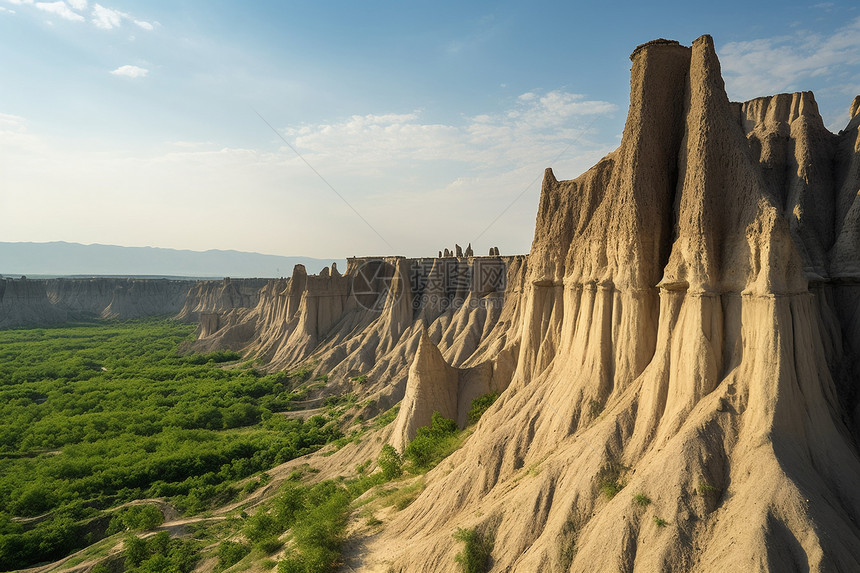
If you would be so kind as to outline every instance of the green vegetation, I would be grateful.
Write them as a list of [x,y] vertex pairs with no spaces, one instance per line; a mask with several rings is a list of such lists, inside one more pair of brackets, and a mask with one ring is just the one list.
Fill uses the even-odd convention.
[[294,542],[286,558],[278,566],[279,573],[323,573],[336,570],[336,565],[340,558],[340,549],[352,499],[350,491],[328,480],[307,488],[304,496],[304,502],[293,514],[292,533]]
[[590,399],[588,405],[589,413],[591,418],[594,419],[598,417],[602,412],[604,407],[603,403],[594,399]]
[[492,539],[488,539],[475,529],[457,529],[453,536],[458,541],[465,543],[464,549],[455,556],[456,562],[460,564],[464,573],[483,573],[489,570],[491,553],[493,547],[493,543]]
[[667,521],[659,517],[655,516],[653,517],[654,521],[657,526],[657,527],[662,528],[666,526],[667,525]]
[[633,500],[635,504],[641,507],[646,507],[651,504],[652,500],[648,496],[643,493],[638,493],[633,496]]
[[343,436],[333,418],[319,415],[304,421],[277,414],[292,408],[311,372],[261,374],[247,364],[222,369],[221,364],[241,358],[231,351],[179,357],[178,345],[191,337],[194,327],[160,320],[146,320],[121,323],[95,323],[55,328],[0,331],[0,503],[0,570],[20,569],[37,562],[56,559],[100,539],[111,530],[146,529],[155,517],[151,509],[125,509],[117,513],[105,511],[136,499],[165,498],[183,512],[199,512],[232,499],[239,494],[235,482],[312,451]]
[[395,420],[398,414],[399,410],[399,405],[396,405],[387,411],[383,413],[376,417],[373,421],[375,427],[380,428],[386,426]]
[[401,476],[403,472],[402,463],[402,459],[400,455],[390,444],[386,444],[382,449],[377,461],[383,475],[386,480],[390,480]]
[[197,542],[170,538],[167,532],[163,531],[148,539],[143,539],[133,535],[126,537],[124,545],[125,563],[125,573],[190,573],[198,559],[198,546]]
[[415,437],[404,450],[403,457],[410,462],[415,470],[422,471],[429,470],[454,451],[459,444],[458,428],[455,421],[444,417],[438,412],[433,412],[431,425],[418,428]]
[[468,415],[469,424],[476,424],[483,414],[496,400],[500,395],[497,393],[490,393],[478,397],[473,400]]
[[575,522],[571,519],[568,519],[563,526],[558,538],[558,559],[563,571],[569,570],[575,556],[576,551],[577,531]]
[[599,488],[606,498],[611,500],[614,496],[622,490],[625,484],[622,479],[622,473],[625,469],[622,465],[615,462],[611,462],[601,468],[596,477]]
[[217,570],[224,570],[241,561],[244,557],[250,553],[251,549],[248,544],[229,541],[224,541],[219,544],[217,551],[218,561]]
[[147,504],[148,505],[133,505],[116,512],[111,520],[107,530],[108,535],[122,531],[129,530],[138,530],[147,531],[152,530],[163,523],[164,519],[160,510],[155,506]]
[[698,484],[697,490],[700,495],[705,496],[711,494],[716,494],[721,493],[719,489],[705,482],[702,482]]

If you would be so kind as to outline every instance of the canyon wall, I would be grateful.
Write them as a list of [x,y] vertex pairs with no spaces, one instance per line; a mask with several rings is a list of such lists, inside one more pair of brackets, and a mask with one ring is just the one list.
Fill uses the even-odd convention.
[[170,316],[179,320],[196,322],[201,314],[212,313],[254,306],[258,303],[260,288],[266,284],[266,279],[225,279],[221,281],[207,281],[100,277],[94,278],[20,279],[0,278],[0,328],[53,325],[72,320],[95,318],[108,319],[130,319],[151,316]]
[[663,39],[638,47],[632,56],[630,108],[620,147],[574,181],[559,181],[547,170],[521,301],[522,317],[507,336],[521,339],[514,380],[483,418],[464,447],[427,476],[428,488],[381,533],[367,542],[367,570],[448,571],[459,548],[450,538],[455,527],[472,528],[494,540],[493,571],[860,571],[860,511],[857,407],[858,305],[860,142],[857,115],[838,136],[825,129],[811,93],[783,94],[739,104],[728,102],[712,39],[704,35],[689,48]]
[[[330,375],[330,392],[353,390],[382,408],[403,401],[386,440],[401,450],[436,410],[464,424],[463,410],[475,395],[492,391],[501,394],[461,448],[426,476],[426,490],[379,533],[366,537],[350,567],[370,571],[451,571],[460,548],[451,532],[465,527],[493,540],[493,571],[860,571],[860,423],[858,383],[860,350],[860,99],[852,103],[850,124],[837,135],[825,129],[811,92],[784,94],[738,103],[728,101],[712,39],[705,35],[688,47],[662,39],[638,47],[632,54],[630,106],[620,146],[575,180],[559,182],[550,169],[545,173],[532,248],[528,257],[471,257],[447,251],[437,259],[351,259],[343,276],[334,269],[312,278],[298,268],[291,279],[267,283],[255,308],[218,314],[198,344],[242,348],[278,369],[307,364]],[[504,264],[504,282],[458,281],[458,276],[482,276],[477,267],[486,260]]]

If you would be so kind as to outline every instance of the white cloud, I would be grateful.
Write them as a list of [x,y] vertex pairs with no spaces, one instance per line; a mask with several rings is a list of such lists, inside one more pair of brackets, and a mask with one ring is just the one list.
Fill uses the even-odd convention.
[[719,53],[728,92],[731,98],[744,100],[780,92],[802,89],[806,80],[823,75],[835,77],[846,72],[857,77],[860,64],[860,18],[856,18],[830,35],[825,36],[802,30],[798,30],[789,35],[726,44]]
[[154,27],[150,22],[138,20],[134,20],[134,23],[141,28],[148,31],[153,31]]
[[380,172],[394,161],[418,161],[424,163],[435,161],[479,164],[485,169],[506,169],[515,163],[548,161],[565,146],[584,136],[587,125],[596,117],[612,114],[618,107],[608,102],[589,100],[582,95],[555,90],[542,95],[532,92],[519,96],[513,108],[497,114],[482,114],[466,119],[459,125],[423,123],[419,113],[353,116],[340,122],[303,126],[286,130],[286,134],[298,149],[316,155],[321,160],[336,158],[342,166],[362,172]]
[[[4,172],[9,198],[0,213],[0,227],[11,240],[68,240],[122,244],[152,244],[197,249],[220,248],[271,251],[273,245],[287,245],[296,253],[323,256],[359,255],[388,251],[388,247],[286,146],[269,150],[228,148],[221,142],[171,141],[149,154],[131,154],[124,150],[94,152],[52,143],[52,138],[31,140],[22,118],[0,116],[0,157],[15,157]],[[534,91],[534,98],[512,99],[508,109],[442,122],[427,121],[420,112],[353,115],[336,121],[298,126],[285,130],[285,137],[402,255],[426,255],[456,241],[484,253],[491,244],[510,254],[529,250],[543,171],[563,150],[565,156],[553,166],[559,178],[574,176],[611,150],[590,140],[595,135],[585,127],[595,118],[603,117],[611,107],[576,94]],[[520,200],[479,240],[480,233],[514,200]],[[156,239],[148,220],[164,221]],[[534,117],[543,118],[541,127],[527,124]],[[44,204],[52,204],[50,212],[39,217]]]
[[132,78],[144,77],[148,74],[149,70],[147,69],[132,65],[124,65],[110,72],[111,74],[120,76],[124,76]]
[[82,11],[86,9],[88,5],[87,0],[68,0],[69,5],[74,9],[78,11]]
[[6,0],[7,3],[15,5],[33,4],[34,0]]
[[129,16],[117,10],[107,8],[99,4],[95,4],[92,13],[92,22],[100,29],[108,30],[121,27],[123,18],[128,18]]
[[36,8],[42,11],[50,13],[70,21],[84,21],[84,17],[72,11],[64,1],[57,1],[55,2],[36,2],[35,4]]

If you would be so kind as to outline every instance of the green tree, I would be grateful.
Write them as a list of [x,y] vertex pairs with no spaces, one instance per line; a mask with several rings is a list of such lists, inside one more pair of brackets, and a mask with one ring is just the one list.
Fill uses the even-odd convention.
[[390,480],[401,476],[403,472],[402,465],[402,457],[390,444],[386,444],[382,449],[377,462],[382,471],[383,475],[386,480]]

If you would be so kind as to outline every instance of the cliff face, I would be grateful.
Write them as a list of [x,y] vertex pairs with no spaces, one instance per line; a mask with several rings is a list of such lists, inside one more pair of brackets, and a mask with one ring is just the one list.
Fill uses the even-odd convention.
[[[526,257],[448,257],[410,260],[402,257],[349,259],[347,271],[342,275],[334,265],[317,276],[307,275],[303,266],[297,266],[290,279],[272,280],[261,290],[259,304],[251,311],[240,310],[201,316],[201,336],[196,345],[201,349],[228,347],[242,350],[268,361],[270,369],[285,369],[304,362],[315,364],[316,371],[330,375],[330,391],[353,390],[350,380],[360,376],[364,381],[359,391],[374,403],[365,414],[365,418],[391,406],[405,396],[409,369],[420,343],[422,330],[426,329],[427,341],[448,365],[471,372],[463,400],[468,403],[481,388],[506,388],[513,374],[518,341],[507,336],[510,324],[519,320],[518,300],[527,268]],[[415,421],[403,421],[403,439],[414,437]],[[433,403],[414,405],[429,418],[435,407]]]
[[[506,323],[504,337],[518,345],[514,378],[462,448],[428,475],[426,491],[366,545],[365,570],[450,570],[459,547],[450,538],[455,527],[475,528],[494,539],[493,571],[860,571],[860,515],[857,388],[860,338],[858,310],[860,143],[857,117],[837,136],[825,130],[811,93],[785,94],[734,105],[727,100],[712,40],[706,35],[688,47],[662,40],[638,47],[632,57],[630,109],[620,147],[576,180],[559,182],[546,171],[532,248],[521,292],[505,301],[517,318]],[[439,403],[450,410],[454,372],[444,369],[423,340],[409,379],[419,390],[432,371]],[[601,493],[607,484],[624,487],[614,498]],[[634,504],[633,494],[648,496],[650,504]]]
[[182,321],[195,322],[200,320],[201,315],[215,315],[228,312],[234,309],[255,307],[259,303],[261,290],[267,283],[269,279],[236,279],[226,278],[222,280],[214,280],[198,281],[192,284],[186,294],[182,307],[178,312],[175,318]]
[[128,319],[148,316],[173,315],[180,311],[191,288],[195,285],[197,281],[185,280],[104,278],[79,279],[75,278],[58,278],[45,281],[45,286],[51,303],[73,315],[92,316],[111,319],[116,318]]
[[197,320],[199,313],[222,312],[232,309],[255,306],[259,299],[259,290],[265,283],[265,279],[245,279],[218,281],[106,278],[59,278],[46,280],[0,279],[0,328],[57,324],[67,320],[84,318],[129,319],[150,316],[174,316],[181,320]]
[[0,278],[0,328],[7,328],[35,324],[44,325],[61,323],[67,319],[67,314],[63,309],[55,307],[49,299],[44,281],[23,279],[6,279]]

